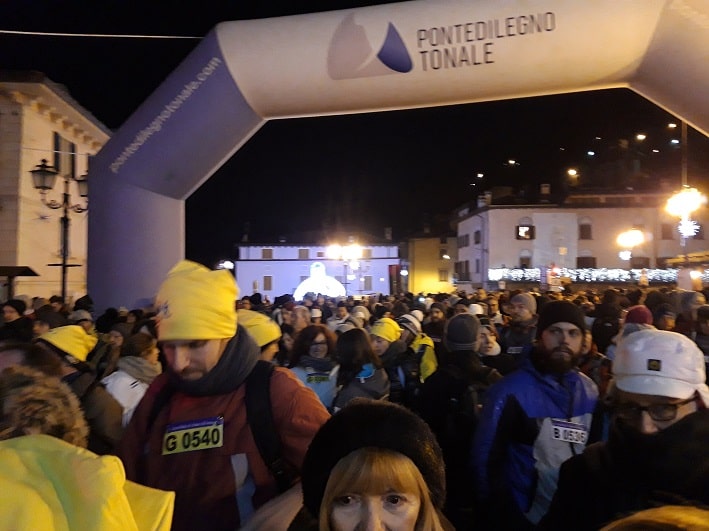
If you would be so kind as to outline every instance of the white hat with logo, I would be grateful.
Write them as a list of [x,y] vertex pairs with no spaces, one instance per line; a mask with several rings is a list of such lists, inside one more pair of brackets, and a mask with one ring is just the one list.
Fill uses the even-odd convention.
[[648,329],[636,332],[626,337],[619,343],[613,365],[615,386],[622,391],[647,395],[655,395],[683,399],[690,398],[695,391],[700,395],[705,405],[709,406],[709,388],[706,384],[706,373],[703,353],[691,339],[678,333],[653,329]]

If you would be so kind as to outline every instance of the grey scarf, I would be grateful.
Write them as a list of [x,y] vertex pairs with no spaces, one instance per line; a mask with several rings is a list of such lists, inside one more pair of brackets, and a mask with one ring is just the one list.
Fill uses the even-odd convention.
[[149,385],[162,371],[161,365],[159,363],[153,364],[143,358],[135,356],[128,356],[119,358],[117,365],[118,369],[123,371],[133,378]]
[[229,340],[224,352],[215,367],[200,379],[191,381],[183,380],[170,371],[170,382],[177,390],[192,396],[209,396],[229,393],[238,388],[250,373],[259,359],[261,352],[259,347],[242,326],[238,325],[236,335]]

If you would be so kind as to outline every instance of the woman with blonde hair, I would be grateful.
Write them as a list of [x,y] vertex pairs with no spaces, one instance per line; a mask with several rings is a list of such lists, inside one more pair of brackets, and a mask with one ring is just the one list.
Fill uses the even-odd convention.
[[401,531],[439,531],[454,529],[441,513],[445,500],[445,469],[440,448],[429,427],[416,415],[402,406],[387,402],[357,398],[328,420],[314,437],[305,458],[302,470],[303,501],[308,513],[318,522],[312,527],[321,531],[352,531],[372,526]]

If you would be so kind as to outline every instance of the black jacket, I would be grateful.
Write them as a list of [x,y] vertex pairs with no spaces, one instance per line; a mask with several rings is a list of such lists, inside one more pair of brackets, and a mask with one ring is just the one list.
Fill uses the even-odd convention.
[[555,530],[595,530],[609,522],[633,512],[662,505],[690,502],[709,504],[709,452],[706,445],[709,440],[709,410],[699,410],[656,434],[648,436],[638,435],[617,422],[613,423],[608,443],[597,443],[587,447],[583,454],[570,459],[561,466],[557,490],[547,514],[540,523],[540,529]]

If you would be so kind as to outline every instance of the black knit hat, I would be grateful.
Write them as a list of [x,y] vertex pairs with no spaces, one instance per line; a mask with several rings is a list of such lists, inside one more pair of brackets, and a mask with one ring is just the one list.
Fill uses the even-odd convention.
[[458,314],[446,322],[444,334],[444,342],[448,350],[452,352],[459,351],[476,350],[478,337],[480,330],[480,322],[477,317],[471,314]]
[[544,305],[539,316],[537,327],[537,338],[541,337],[542,332],[547,328],[552,325],[559,322],[565,322],[573,324],[583,331],[587,330],[583,311],[578,306],[571,302],[567,301],[553,301]]
[[19,299],[9,299],[1,305],[3,306],[7,306],[11,307],[16,310],[17,313],[22,317],[27,308],[25,302]]
[[433,505],[441,510],[445,501],[445,468],[440,448],[428,425],[419,417],[407,409],[394,403],[362,399],[355,399],[333,416],[322,426],[313,439],[306,454],[302,469],[302,487],[304,504],[313,517],[317,518],[331,471],[340,460],[352,452],[361,448],[370,447],[386,449],[401,453],[411,459],[420,472],[430,491]]

